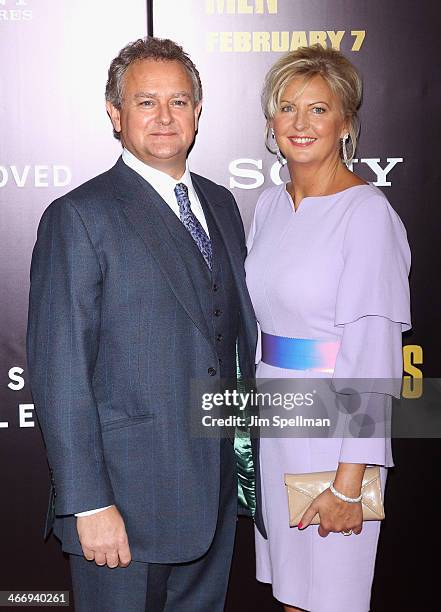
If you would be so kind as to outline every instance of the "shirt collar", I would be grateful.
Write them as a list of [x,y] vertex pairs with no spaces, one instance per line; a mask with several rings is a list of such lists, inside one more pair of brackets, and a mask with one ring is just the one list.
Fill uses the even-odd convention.
[[161,194],[165,192],[174,192],[175,186],[179,183],[184,183],[189,190],[193,191],[193,187],[188,162],[186,162],[185,171],[181,178],[177,180],[166,173],[156,169],[146,164],[140,160],[128,150],[125,147],[122,154],[122,158],[125,164],[142,176],[147,182],[151,184],[153,188]]

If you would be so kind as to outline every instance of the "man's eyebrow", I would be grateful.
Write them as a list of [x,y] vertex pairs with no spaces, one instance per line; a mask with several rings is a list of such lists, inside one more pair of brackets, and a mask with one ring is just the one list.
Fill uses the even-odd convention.
[[[135,98],[158,98],[158,94],[153,92],[139,92],[134,95]],[[183,91],[179,92],[177,92],[173,93],[170,97],[185,97],[191,99],[191,95],[187,92]]]
[[157,96],[157,94],[148,92],[139,92],[134,95],[135,98],[156,98]]
[[185,97],[190,98],[192,97],[191,94],[185,91],[179,91],[181,92],[177,92],[171,97]]

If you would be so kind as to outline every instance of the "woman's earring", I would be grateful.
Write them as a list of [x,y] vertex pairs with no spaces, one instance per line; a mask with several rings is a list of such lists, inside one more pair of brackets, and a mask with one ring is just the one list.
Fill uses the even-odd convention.
[[342,139],[342,147],[343,159],[346,166],[348,166],[349,162],[349,158],[348,156],[346,142],[347,142],[349,138],[349,134],[347,132]]
[[271,134],[272,138],[275,142],[275,149],[276,155],[280,165],[282,166],[286,164],[286,160],[283,156],[277,143],[275,140],[275,135],[274,130],[275,129],[271,128]]

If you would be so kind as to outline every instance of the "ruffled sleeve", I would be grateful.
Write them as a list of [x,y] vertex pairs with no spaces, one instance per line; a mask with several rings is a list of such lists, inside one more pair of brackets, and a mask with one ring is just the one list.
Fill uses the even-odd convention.
[[338,395],[338,402],[341,406],[340,415],[344,417],[343,436],[339,458],[340,462],[373,464],[389,467],[393,465],[390,436],[391,420],[392,396],[399,397],[402,377],[402,341],[401,324],[381,316],[372,315],[361,318],[354,322],[345,324],[333,376],[333,386]]
[[385,317],[392,321],[401,323],[402,332],[411,328],[408,276],[411,257],[405,228],[400,219],[380,191],[356,204],[347,225],[343,246],[343,254],[344,266],[339,285],[336,304],[335,325],[340,326],[357,320],[364,316],[375,315]]
[[344,267],[340,280],[336,306],[335,325],[344,327],[333,375],[333,386],[337,392],[347,394],[346,402],[350,408],[347,413],[345,431],[340,453],[340,462],[376,464],[387,466],[393,466],[390,438],[390,427],[392,396],[399,397],[402,377],[402,332],[411,328],[408,276],[410,267],[410,251],[403,223],[380,192],[358,204],[348,221],[343,248]]

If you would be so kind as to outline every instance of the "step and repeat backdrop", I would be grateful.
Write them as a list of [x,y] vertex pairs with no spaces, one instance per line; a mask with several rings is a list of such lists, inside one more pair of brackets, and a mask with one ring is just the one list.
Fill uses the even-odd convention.
[[126,43],[147,34],[146,0],[91,2],[87,0],[0,0],[0,264],[0,537],[3,553],[0,562],[0,589],[47,589],[70,588],[68,564],[61,555],[58,543],[52,538],[44,545],[42,535],[49,490],[48,467],[29,389],[25,344],[30,259],[40,217],[50,202],[113,164],[120,152],[120,144],[112,137],[112,128],[105,111],[104,90],[110,61]]
[[[105,2],[33,0],[0,0],[0,124],[0,496],[0,525],[3,554],[0,563],[0,589],[70,589],[69,567],[53,537],[44,544],[42,534],[49,484],[47,464],[29,389],[25,350],[25,338],[30,259],[38,222],[46,206],[54,199],[111,166],[119,155],[121,145],[114,139],[104,106],[104,90],[109,62],[127,42],[152,32],[157,36],[172,38],[186,49],[200,70],[204,91],[204,103],[197,140],[190,156],[190,168],[232,189],[240,208],[245,226],[248,230],[258,196],[264,188],[286,180],[286,171],[264,147],[264,119],[260,107],[260,93],[265,73],[281,53],[315,43],[342,50],[364,75],[364,98],[361,114],[361,136],[352,170],[382,189],[406,225],[413,256],[411,279],[413,329],[404,336],[404,398],[407,412],[425,411],[428,402],[436,409],[436,390],[439,368],[441,292],[440,287],[440,137],[439,104],[441,89],[439,74],[441,8],[435,0],[372,0],[365,2],[342,0],[111,0]],[[420,430],[411,417],[404,438],[394,440],[396,468],[390,472],[386,503],[387,519],[381,535],[371,610],[377,611],[431,609],[437,600],[435,554],[441,542],[436,526],[436,492],[441,453],[440,430],[427,424]],[[268,587],[254,581],[252,525],[247,519],[240,519],[227,610],[279,610]],[[428,388],[431,400],[423,401]]]

